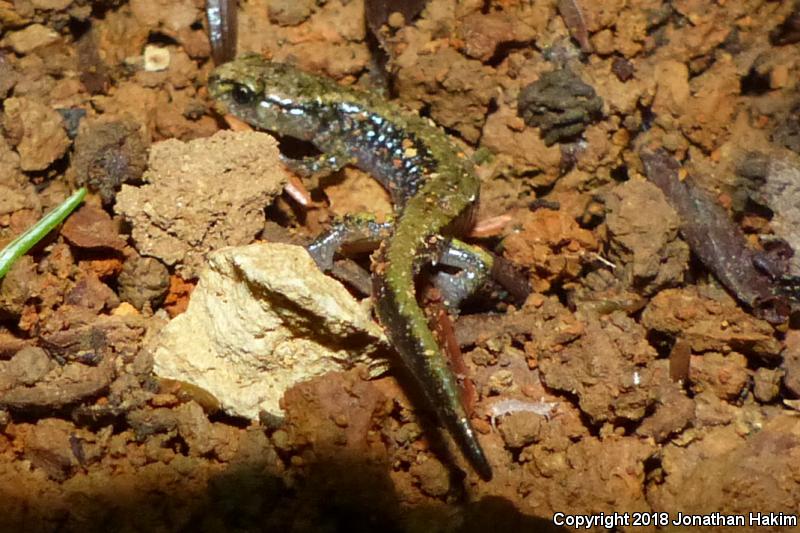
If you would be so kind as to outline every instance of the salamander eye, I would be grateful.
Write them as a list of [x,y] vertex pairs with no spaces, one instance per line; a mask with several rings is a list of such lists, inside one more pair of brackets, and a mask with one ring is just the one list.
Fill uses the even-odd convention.
[[255,92],[251,89],[245,85],[239,84],[235,84],[231,91],[231,95],[233,99],[237,104],[244,105],[250,104],[254,100],[256,96]]

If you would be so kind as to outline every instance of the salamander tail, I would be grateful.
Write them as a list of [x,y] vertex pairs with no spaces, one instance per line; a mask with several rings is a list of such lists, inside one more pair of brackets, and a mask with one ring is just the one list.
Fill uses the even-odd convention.
[[492,469],[478,440],[474,430],[467,417],[461,417],[456,419],[450,419],[446,418],[445,420],[454,420],[450,430],[459,447],[464,455],[481,478],[488,481],[493,477]]

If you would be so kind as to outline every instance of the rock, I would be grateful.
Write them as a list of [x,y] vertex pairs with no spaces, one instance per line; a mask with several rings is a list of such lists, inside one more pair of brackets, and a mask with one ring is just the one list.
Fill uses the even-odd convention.
[[42,10],[51,10],[58,11],[67,9],[73,2],[75,0],[31,0],[31,4],[36,8]]
[[555,145],[547,145],[536,130],[532,128],[526,128],[523,119],[518,116],[515,108],[509,105],[500,105],[499,109],[488,115],[482,131],[481,144],[492,151],[510,159],[509,169],[516,173],[532,176],[531,180],[532,186],[551,187],[561,175],[559,168],[562,158],[561,148]]
[[[375,466],[389,463],[387,440],[392,438],[389,432],[397,427],[389,417],[397,405],[394,400],[403,393],[396,390],[394,397],[386,394],[386,390],[373,381],[365,380],[358,369],[347,372],[331,372],[300,383],[286,391],[282,403],[286,413],[282,427],[286,438],[280,436],[276,445],[295,453],[294,457],[314,457],[316,464],[325,464],[337,469],[343,468],[347,483],[362,475],[375,475]],[[415,457],[420,451],[409,447]],[[343,454],[356,460],[342,459]]]
[[9,359],[19,351],[27,346],[31,346],[32,340],[28,339],[22,339],[15,335],[7,331],[0,332],[0,359]]
[[57,372],[49,373],[47,380],[37,382],[34,386],[30,387],[20,385],[7,391],[0,391],[0,407],[6,407],[16,409],[29,409],[38,407],[59,408],[95,396],[102,391],[107,389],[114,376],[113,357],[108,357],[98,366],[90,366],[79,363],[67,364]]
[[78,459],[73,451],[72,441],[77,438],[77,433],[87,433],[77,429],[72,423],[59,419],[51,418],[41,420],[34,426],[26,426],[24,442],[24,454],[34,467],[42,469],[51,478],[57,481],[63,481],[73,475],[80,466]]
[[673,434],[681,431],[693,420],[695,413],[695,402],[686,395],[677,383],[665,383],[661,388],[658,396],[656,408],[652,415],[648,416],[636,430],[636,434],[651,437],[657,442],[664,442]]
[[780,385],[784,372],[780,369],[771,369],[763,367],[757,369],[754,374],[754,395],[757,400],[763,403],[768,403],[774,400],[780,392]]
[[16,261],[4,278],[0,282],[0,317],[6,318],[11,317],[19,317],[23,312],[25,304],[31,296],[37,293],[42,283],[36,271],[36,266],[31,256],[24,256]]
[[720,398],[728,401],[732,401],[738,398],[744,388],[748,385],[749,377],[746,358],[742,355],[734,352],[726,355],[716,352],[711,352],[698,356],[692,356],[689,371],[689,378],[694,392],[698,393],[704,390],[711,390]]
[[149,167],[143,178],[146,184],[141,187],[123,186],[117,196],[116,211],[131,221],[133,238],[140,253],[158,258],[168,266],[175,265],[178,273],[185,279],[196,277],[207,252],[226,246],[249,244],[264,226],[263,208],[281,191],[288,176],[278,157],[277,142],[265,133],[221,131],[209,138],[196,139],[187,143],[172,139],[155,144],[150,150]]
[[15,52],[21,55],[25,55],[38,48],[52,44],[58,41],[60,37],[58,33],[51,29],[40,24],[31,24],[22,30],[9,33],[4,41],[13,48]]
[[502,422],[499,426],[500,432],[508,448],[518,450],[538,440],[540,435],[545,418],[542,416],[533,412],[526,412],[522,411],[509,414],[509,415],[503,418]]
[[132,183],[140,180],[147,165],[147,143],[143,137],[141,125],[133,121],[113,121],[111,122],[91,122],[81,129],[75,141],[75,150],[72,167],[78,184],[87,186],[100,194],[104,204],[111,204],[122,183]]
[[498,48],[505,44],[523,42],[533,40],[537,33],[537,29],[523,21],[517,15],[504,11],[492,11],[488,13],[474,13],[464,17],[461,22],[460,33],[464,43],[464,52],[469,56],[480,60],[487,63],[496,52]]
[[86,204],[70,215],[61,230],[62,235],[74,245],[80,248],[92,249],[105,248],[121,251],[125,248],[126,242],[119,234],[118,228],[107,212],[95,205]]
[[4,109],[3,124],[13,145],[15,145],[20,157],[20,166],[23,171],[38,171],[46,169],[56,160],[63,156],[70,144],[69,140],[64,129],[61,115],[54,110],[30,98],[24,97],[13,97],[4,100]]
[[142,409],[137,409],[127,413],[126,419],[128,423],[135,432],[137,439],[143,440],[155,434],[172,432],[176,430],[178,425],[178,415],[175,410],[167,408],[162,408],[150,409],[144,408]]
[[630,180],[614,188],[606,199],[608,212],[607,221],[609,236],[609,259],[620,267],[617,272],[624,282],[646,295],[653,294],[662,288],[682,282],[684,273],[688,267],[689,253],[688,245],[677,237],[680,224],[679,217],[657,186],[642,180]]
[[142,25],[157,28],[162,27],[172,32],[176,32],[189,27],[200,17],[200,9],[190,0],[133,0],[129,3],[134,16]]
[[786,335],[786,348],[781,367],[785,374],[783,378],[784,385],[795,398],[800,397],[800,331],[794,330],[789,330]]
[[135,255],[125,261],[122,271],[118,277],[119,295],[122,300],[129,302],[141,311],[147,304],[153,309],[164,301],[170,282],[168,269],[157,259]]
[[651,300],[643,314],[641,323],[647,328],[680,337],[690,344],[693,352],[718,351],[723,353],[733,350],[746,355],[754,355],[774,359],[778,357],[782,348],[781,343],[775,339],[772,328],[766,321],[756,318],[742,310],[726,294],[720,294],[720,299],[712,299],[701,294],[695,286],[682,289],[667,289],[660,292]]
[[381,330],[371,319],[370,314],[336,281],[320,272],[307,252],[301,247],[279,244],[257,244],[243,247],[222,249],[210,255],[208,265],[202,272],[186,312],[173,319],[153,342],[154,370],[157,375],[197,385],[213,394],[227,413],[257,420],[260,410],[279,417],[283,414],[278,402],[286,390],[294,384],[331,371],[351,368],[356,363],[375,363],[371,358],[384,341]]
[[503,241],[503,252],[505,257],[513,263],[530,268],[530,282],[534,292],[546,292],[556,283],[579,278],[583,272],[584,262],[580,257],[584,254],[598,249],[597,239],[592,232],[580,227],[573,217],[561,210],[540,209],[524,215],[521,220],[521,228],[510,235]]
[[177,414],[177,429],[179,434],[187,444],[191,455],[196,456],[202,456],[212,451],[216,445],[214,437],[213,425],[208,419],[201,406],[195,402],[190,402],[182,405],[173,411]]
[[88,273],[77,281],[74,287],[66,294],[65,303],[71,305],[82,307],[98,313],[104,309],[112,309],[119,305],[119,298],[110,287],[101,281],[97,276],[92,273]]
[[442,463],[434,459],[429,459],[411,466],[410,472],[420,485],[420,489],[423,493],[436,498],[441,498],[447,495],[451,487],[449,471]]
[[476,60],[466,58],[451,47],[446,46],[427,53],[418,50],[418,54],[410,64],[412,51],[397,60],[396,89],[408,105],[416,109],[424,106],[430,108],[430,117],[440,126],[457,131],[460,136],[469,142],[475,142],[480,138],[490,104],[496,96],[497,85],[494,70]]
[[170,67],[170,52],[168,48],[151,45],[145,47],[143,58],[143,67],[145,72],[154,72],[163,71]]
[[731,424],[741,410],[735,406],[723,400],[711,390],[704,390],[694,396],[695,408],[695,412],[694,427],[719,426],[725,426]]
[[[20,78],[20,73],[15,68],[14,64],[10,61],[8,56],[0,57],[0,99],[4,99],[8,96],[10,92],[18,82]],[[0,6],[0,19],[3,19],[2,6]]]
[[5,368],[5,373],[10,376],[18,383],[24,385],[32,385],[41,380],[56,364],[42,348],[30,346],[22,349],[9,361]]
[[649,406],[655,402],[658,382],[653,363],[657,356],[654,348],[648,343],[645,330],[621,311],[617,311],[606,317],[601,318],[591,315],[585,318],[585,329],[575,341],[568,344],[563,350],[551,352],[545,351],[539,355],[539,366],[543,382],[548,386],[578,396],[580,409],[596,423],[608,420],[614,421],[619,419],[638,420],[644,417]]
[[[4,136],[0,136],[0,215],[10,214],[22,209],[30,209],[38,213],[41,211],[41,201],[34,187],[20,170],[20,157],[8,144]],[[4,74],[0,69],[0,81]]]
[[314,0],[275,0],[269,3],[268,12],[270,21],[276,24],[284,26],[296,26],[308,18],[314,10],[316,4]]

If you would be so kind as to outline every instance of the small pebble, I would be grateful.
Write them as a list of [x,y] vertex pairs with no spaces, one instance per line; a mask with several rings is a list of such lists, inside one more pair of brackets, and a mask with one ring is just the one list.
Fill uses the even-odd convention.
[[151,45],[146,45],[144,52],[144,70],[148,72],[156,72],[166,70],[170,64],[170,53],[168,49]]

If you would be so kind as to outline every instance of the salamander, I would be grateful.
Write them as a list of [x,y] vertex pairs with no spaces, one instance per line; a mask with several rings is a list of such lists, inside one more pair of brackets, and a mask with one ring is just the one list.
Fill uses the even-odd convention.
[[491,255],[455,239],[471,226],[479,196],[479,182],[470,160],[441,129],[428,120],[367,92],[340,85],[333,80],[251,54],[219,66],[209,77],[209,91],[221,112],[231,114],[257,128],[311,142],[323,155],[288,161],[291,168],[305,174],[339,169],[351,164],[373,175],[389,192],[396,210],[393,222],[380,223],[368,216],[350,216],[319,238],[308,249],[321,267],[330,270],[334,252],[343,244],[359,241],[381,241],[373,258],[372,279],[376,314],[391,343],[469,462],[481,477],[489,480],[493,473],[460,398],[460,388],[416,298],[415,277],[426,264],[438,263],[462,269],[457,273],[439,272],[434,279],[450,305],[455,305],[477,286],[490,269]]

